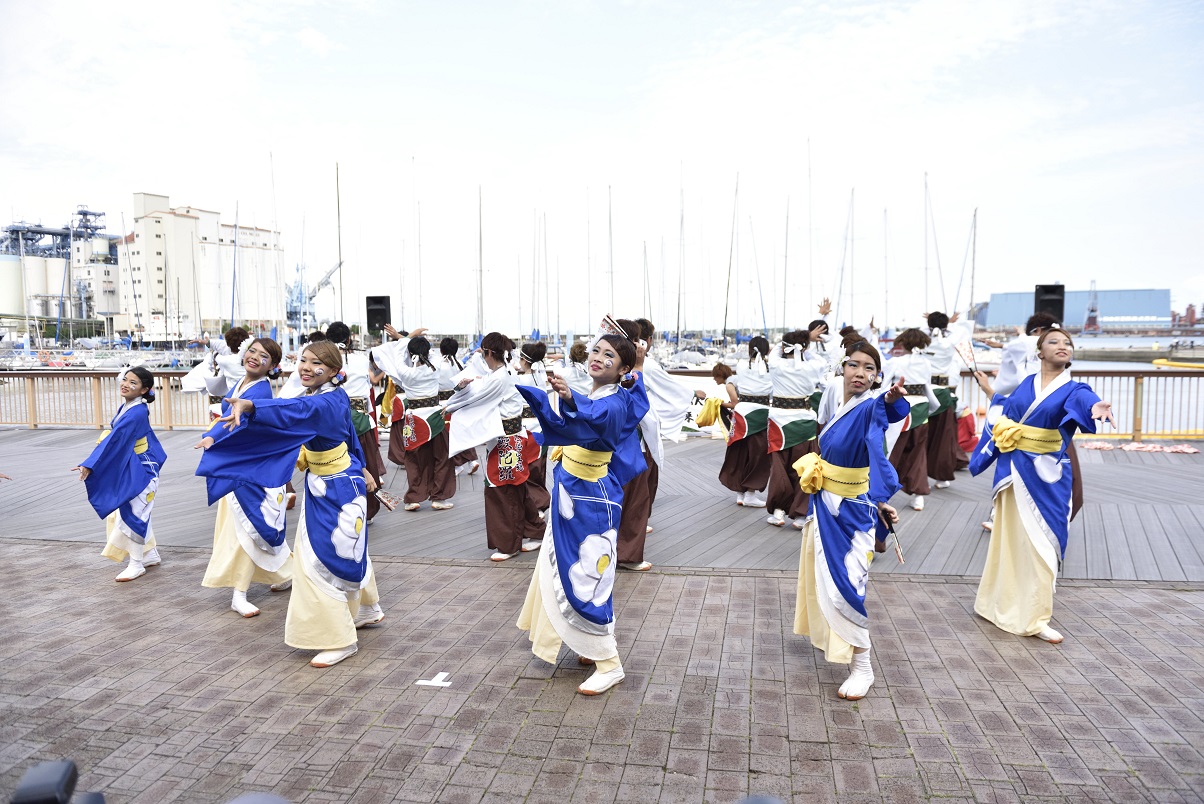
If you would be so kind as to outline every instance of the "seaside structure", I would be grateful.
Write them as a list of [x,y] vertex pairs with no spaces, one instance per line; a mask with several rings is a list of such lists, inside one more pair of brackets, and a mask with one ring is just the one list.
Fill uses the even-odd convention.
[[[1072,330],[1081,329],[1086,324],[1089,308],[1097,309],[1096,321],[1100,332],[1117,331],[1169,330],[1172,326],[1171,291],[1167,289],[1093,290],[1066,290],[1064,296],[1064,312],[1062,324]],[[1034,311],[1034,293],[1030,290],[1025,292],[993,293],[980,321],[988,329],[1022,326]]]
[[219,212],[187,206],[171,207],[168,196],[135,192],[133,225],[117,248],[120,311],[113,319],[114,330],[156,342],[193,338],[204,332],[216,333],[233,320],[250,329],[268,331],[284,322],[287,287],[283,276],[283,252],[278,231],[222,221]]
[[80,207],[67,225],[57,228],[17,221],[0,231],[0,327],[15,335],[32,332],[34,341],[67,343],[73,337],[86,335],[123,336],[145,343],[177,342],[220,331],[233,320],[253,330],[267,332],[285,322],[288,287],[283,276],[283,252],[278,231],[222,221],[218,212],[187,206],[171,208],[169,196],[135,192],[132,228],[123,236],[106,234],[105,214]]
[[0,232],[0,314],[6,329],[13,331],[44,331],[51,326],[74,330],[78,324],[80,335],[103,329],[97,322],[110,318],[119,310],[117,286],[117,236],[105,234],[105,214],[80,206],[69,223],[60,228],[15,221]]

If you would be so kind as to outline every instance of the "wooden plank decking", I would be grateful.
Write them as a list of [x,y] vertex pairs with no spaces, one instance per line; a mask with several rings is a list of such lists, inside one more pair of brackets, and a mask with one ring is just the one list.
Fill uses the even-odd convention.
[[[1085,508],[1073,524],[1063,574],[1067,578],[1204,582],[1204,546],[1197,543],[1204,520],[1204,455],[1080,451],[1085,487]],[[663,471],[645,557],[659,567],[705,567],[721,569],[796,569],[799,551],[799,532],[765,525],[765,511],[740,508],[716,479],[723,452],[721,441],[693,439],[666,447],[668,467]],[[95,430],[0,430],[0,471],[17,479],[0,484],[0,537],[103,542],[103,530],[71,468],[88,453],[96,439]],[[902,494],[894,499],[904,517],[898,529],[908,563],[900,567],[892,551],[876,558],[873,572],[961,576],[980,574],[989,541],[979,525],[989,512],[990,479],[961,473],[951,488],[933,492],[923,513],[910,511]],[[488,556],[483,529],[482,486],[479,477],[461,477],[454,510],[410,513],[382,511],[370,529],[372,554],[485,560]],[[191,449],[199,433],[174,431],[159,434],[168,453],[154,515],[155,536],[163,546],[207,546],[212,538],[213,512],[205,506],[204,483],[193,474],[200,454]],[[391,465],[385,486],[398,493],[405,488],[405,473]],[[531,561],[526,555],[511,561]]]

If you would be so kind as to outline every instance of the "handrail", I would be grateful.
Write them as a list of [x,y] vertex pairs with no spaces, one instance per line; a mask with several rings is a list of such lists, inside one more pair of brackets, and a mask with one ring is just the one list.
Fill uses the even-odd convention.
[[[1074,378],[1090,384],[1100,397],[1112,402],[1119,430],[1098,433],[1094,438],[1159,439],[1204,439],[1204,371],[1186,369],[1134,370],[1075,370]],[[117,369],[85,370],[28,369],[0,371],[0,427],[105,428],[119,400]],[[167,429],[203,429],[209,426],[209,404],[207,394],[181,392],[178,380],[188,372],[177,369],[155,369],[157,401],[150,409],[152,426]],[[968,372],[962,371],[958,395],[975,414],[985,410],[989,401]],[[672,374],[700,378],[699,388],[711,381],[709,370],[676,370]],[[287,374],[274,381],[281,384]]]

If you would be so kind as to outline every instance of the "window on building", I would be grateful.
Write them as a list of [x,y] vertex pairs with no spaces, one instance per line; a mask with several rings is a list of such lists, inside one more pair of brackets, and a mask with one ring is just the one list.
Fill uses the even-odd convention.
[[207,236],[203,236],[201,237],[202,241],[207,241]]
[[162,252],[161,251],[157,251],[156,254],[158,256],[162,256]]
[[155,237],[158,238],[162,238],[162,234],[160,233],[156,233]]

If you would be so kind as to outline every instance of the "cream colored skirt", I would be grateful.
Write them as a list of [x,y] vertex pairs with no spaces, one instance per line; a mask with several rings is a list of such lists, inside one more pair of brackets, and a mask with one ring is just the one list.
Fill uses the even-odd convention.
[[285,642],[291,647],[310,650],[328,650],[346,647],[356,643],[358,638],[353,620],[361,606],[370,606],[380,601],[372,563],[368,561],[367,573],[359,591],[333,596],[331,587],[319,578],[311,577],[311,568],[317,561],[310,546],[303,516],[298,525],[294,546],[293,569],[294,578],[285,625]]
[[277,571],[269,571],[257,565],[240,541],[237,534],[237,520],[230,502],[231,494],[219,500],[217,506],[213,550],[201,586],[208,588],[232,588],[245,592],[252,583],[277,584],[291,580],[293,576],[291,559],[286,561]]
[[829,663],[848,664],[852,661],[853,646],[838,635],[830,626],[824,615],[818,599],[817,588],[815,540],[819,537],[815,518],[811,517],[806,523],[802,535],[794,627],[794,634],[809,637],[813,646],[821,650]]
[[617,646],[613,634],[603,636],[584,633],[570,625],[555,607],[548,604],[554,591],[550,558],[554,550],[550,525],[547,530],[516,627],[528,632],[533,654],[538,658],[551,664],[556,664],[562,643],[567,642],[570,648],[582,656],[595,660],[600,671],[619,666]]
[[124,563],[131,554],[139,556],[139,561],[145,553],[157,547],[152,525],[148,523],[147,534],[144,545],[140,545],[132,540],[119,526],[119,513],[115,511],[105,519],[107,544],[102,551],[102,556],[116,562]]
[[[975,601],[975,612],[1004,631],[1023,636],[1033,636],[1047,626],[1051,617],[1055,584],[1055,572],[1041,555],[1023,524],[1018,506],[1014,487],[1008,486],[997,493],[994,500],[994,524],[985,565]],[[1036,538],[1046,538],[1040,534]]]

